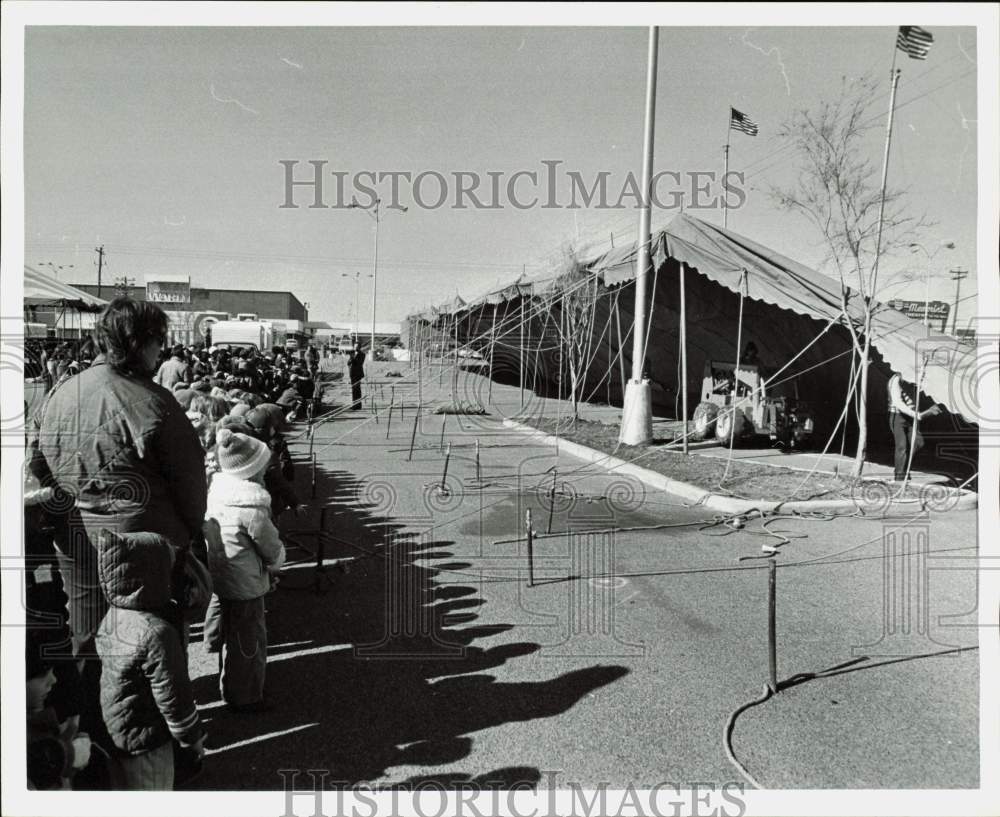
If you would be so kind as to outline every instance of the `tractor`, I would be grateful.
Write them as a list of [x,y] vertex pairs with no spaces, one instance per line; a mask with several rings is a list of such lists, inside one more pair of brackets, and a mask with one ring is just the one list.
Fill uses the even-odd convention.
[[797,383],[793,380],[782,384],[782,388],[768,386],[756,364],[740,364],[706,361],[700,401],[693,415],[694,431],[690,438],[703,441],[713,435],[723,445],[739,445],[758,435],[766,436],[780,444],[785,452],[810,446],[815,426],[813,414],[808,404],[798,399]]

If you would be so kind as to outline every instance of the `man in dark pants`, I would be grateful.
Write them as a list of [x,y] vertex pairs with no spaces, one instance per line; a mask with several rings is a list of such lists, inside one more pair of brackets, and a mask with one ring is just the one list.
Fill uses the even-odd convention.
[[352,392],[353,410],[360,410],[362,406],[361,383],[365,376],[364,369],[365,353],[362,351],[360,342],[357,342],[347,361]]
[[921,412],[916,411],[919,401],[916,385],[903,380],[900,374],[894,373],[888,384],[889,410],[890,425],[894,439],[894,481],[901,482],[907,477],[910,460],[910,443],[913,439],[913,457],[923,446],[923,438],[919,433],[913,434],[914,418],[918,421],[930,416],[935,416],[941,412],[936,404]]

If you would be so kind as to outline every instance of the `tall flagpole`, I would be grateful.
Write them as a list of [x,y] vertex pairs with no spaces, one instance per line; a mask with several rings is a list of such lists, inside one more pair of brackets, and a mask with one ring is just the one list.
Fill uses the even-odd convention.
[[[730,144],[730,139],[732,119],[732,108],[730,108],[730,114],[727,123],[727,134],[726,143],[724,147],[724,173],[722,181],[723,189],[726,183],[728,175]],[[724,219],[724,230],[728,225],[728,203],[724,188],[723,197]]]
[[901,70],[896,68],[896,56],[899,48],[894,46],[890,78],[891,82],[890,95],[882,173],[880,199],[878,217],[878,225],[873,269],[868,296],[874,298],[876,289],[884,221],[884,212],[893,121],[894,117],[894,105],[896,92]]
[[639,230],[637,241],[636,278],[633,337],[632,377],[626,387],[620,441],[629,445],[646,445],[652,441],[652,418],[650,385],[643,378],[647,300],[647,281],[650,264],[650,189],[653,159],[658,38],[658,26],[649,28],[645,118],[645,129],[641,186],[642,194]]

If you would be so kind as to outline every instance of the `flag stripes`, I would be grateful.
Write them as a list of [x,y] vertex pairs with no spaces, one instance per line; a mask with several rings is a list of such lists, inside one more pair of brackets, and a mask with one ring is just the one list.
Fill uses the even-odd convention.
[[927,58],[929,47],[933,40],[933,35],[928,31],[916,26],[900,26],[895,46],[913,59],[923,60]]
[[755,137],[758,133],[758,126],[747,116],[741,112],[731,107],[730,128],[737,130]]

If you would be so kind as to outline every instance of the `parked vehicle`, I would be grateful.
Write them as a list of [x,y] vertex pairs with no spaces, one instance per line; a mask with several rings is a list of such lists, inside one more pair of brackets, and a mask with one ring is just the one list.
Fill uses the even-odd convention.
[[708,361],[705,365],[700,403],[696,407],[693,418],[694,428],[692,439],[701,440],[714,436],[723,445],[740,445],[757,435],[766,436],[782,445],[786,451],[808,447],[811,443],[815,426],[814,416],[808,403],[798,399],[797,383],[793,380],[779,388],[768,387],[756,365]]
[[271,324],[261,321],[218,321],[211,328],[213,345],[217,347],[242,348],[253,348],[262,354],[276,345],[281,345],[281,341],[275,339],[275,333]]

